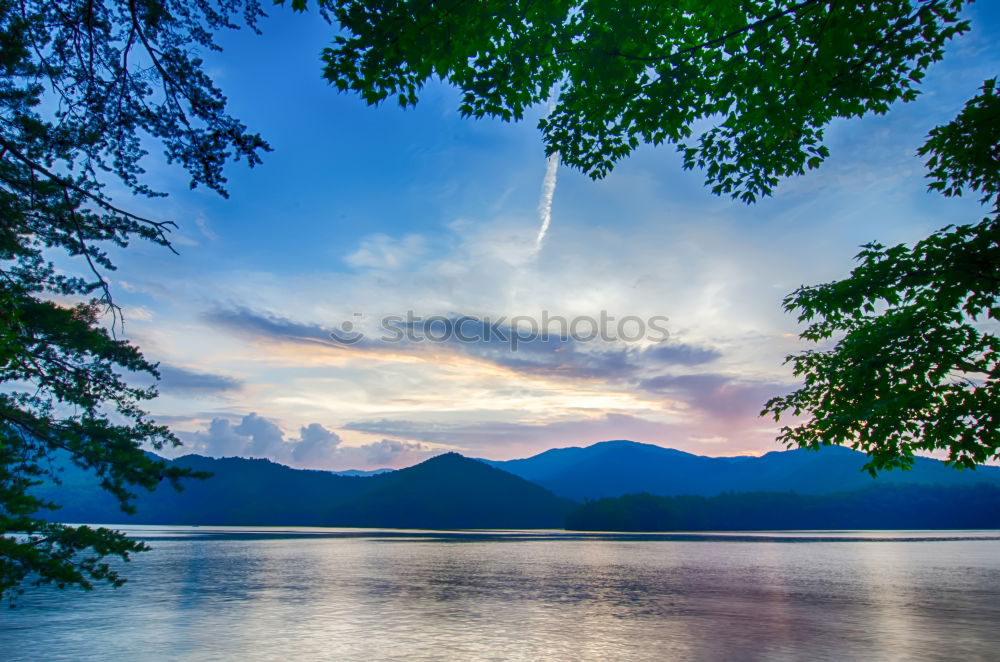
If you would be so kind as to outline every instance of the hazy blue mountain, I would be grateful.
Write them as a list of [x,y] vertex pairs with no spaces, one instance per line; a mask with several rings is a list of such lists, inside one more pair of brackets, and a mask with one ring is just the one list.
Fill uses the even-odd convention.
[[610,531],[792,530],[825,529],[857,530],[874,529],[1000,529],[1000,487],[984,483],[976,485],[907,485],[887,483],[870,485],[859,490],[822,495],[772,492],[728,493],[712,497],[690,496],[667,497],[639,494],[596,500],[587,503],[568,515],[566,528],[575,530]]
[[772,452],[759,457],[711,458],[633,441],[618,440],[603,442],[581,448],[576,447],[551,450],[529,458],[505,461],[484,461],[491,465],[537,483],[558,495],[577,500],[619,496],[643,492],[664,496],[687,494],[709,496],[725,492],[792,491],[808,494],[819,494],[859,489],[881,484],[971,485],[983,482],[1000,485],[1000,467],[981,467],[973,471],[957,471],[936,460],[918,457],[912,470],[883,472],[876,480],[860,470],[867,457],[862,453],[839,446],[825,447],[818,451],[800,449]]
[[137,500],[137,513],[131,517],[121,512],[112,498],[97,487],[92,477],[70,464],[62,470],[62,486],[44,485],[35,491],[65,505],[52,518],[68,522],[263,526],[276,525],[441,528],[534,528],[563,527],[566,513],[577,504],[558,498],[544,489],[521,478],[451,452],[403,470],[362,477],[338,475],[332,472],[294,469],[262,459],[227,458],[217,459],[188,454],[171,463],[213,473],[211,478],[201,481],[184,481],[185,489],[179,493],[164,484],[152,493],[143,491]]
[[328,517],[333,504],[341,503],[361,493],[368,478],[336,475],[330,472],[293,469],[264,459],[226,458],[218,459],[189,454],[174,460],[170,464],[211,472],[213,476],[209,479],[184,481],[181,493],[164,483],[153,493],[139,490],[136,515],[130,516],[121,512],[112,498],[97,487],[91,478],[75,467],[63,471],[62,487],[48,486],[41,492],[49,494],[64,507],[53,515],[55,519],[74,522],[155,524],[240,525],[318,525]]
[[409,528],[563,528],[566,514],[577,504],[557,497],[547,490],[517,476],[454,453],[446,453],[409,468],[366,479],[367,487],[357,498],[336,508],[332,522],[339,525]]
[[379,468],[381,469],[369,470],[359,470],[355,469],[338,471],[331,471],[330,473],[337,475],[344,476],[365,477],[372,476],[395,471],[394,469],[388,468]]
[[769,453],[761,457],[708,458],[661,447],[627,441],[611,441],[586,447],[557,449],[526,459],[490,463],[447,453],[406,469],[365,476],[339,475],[333,472],[294,469],[262,459],[227,458],[217,459],[188,454],[172,463],[215,474],[206,481],[188,481],[180,494],[165,484],[153,493],[140,493],[135,516],[123,515],[111,497],[97,487],[92,476],[68,463],[62,470],[62,486],[44,485],[35,491],[65,505],[52,518],[72,522],[225,525],[302,525],[419,528],[560,528],[577,501],[634,494],[711,496],[733,491],[738,499],[755,492],[821,494],[906,484],[969,486],[982,482],[1000,486],[1000,468],[986,467],[962,473],[933,460],[918,459],[913,471],[885,473],[876,480],[860,470],[866,456],[849,449],[830,447],[818,452],[798,450]]

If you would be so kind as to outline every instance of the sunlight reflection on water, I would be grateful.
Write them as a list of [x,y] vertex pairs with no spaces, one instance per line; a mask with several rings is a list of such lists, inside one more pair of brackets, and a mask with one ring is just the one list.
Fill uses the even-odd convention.
[[151,541],[155,549],[125,568],[131,580],[123,589],[85,593],[45,590],[25,596],[18,609],[0,615],[0,656],[7,660],[273,660],[300,659],[371,660],[411,659],[540,660],[763,659],[996,659],[1000,649],[1000,533],[991,532],[797,532],[790,534],[597,535],[556,532],[453,532],[135,527],[132,532]]

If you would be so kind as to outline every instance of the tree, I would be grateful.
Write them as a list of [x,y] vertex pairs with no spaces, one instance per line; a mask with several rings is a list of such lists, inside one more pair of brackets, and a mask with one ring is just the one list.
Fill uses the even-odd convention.
[[[0,592],[14,598],[26,582],[89,587],[99,580],[118,585],[125,580],[104,560],[109,555],[125,558],[146,547],[116,531],[69,526],[49,521],[44,512],[59,506],[32,496],[31,488],[44,479],[58,481],[58,463],[68,461],[94,473],[127,512],[132,509],[133,490],[197,475],[168,466],[143,452],[144,443],[155,449],[179,442],[166,427],[154,423],[141,408],[157,391],[130,385],[124,375],[137,372],[157,376],[156,366],[145,360],[137,348],[116,337],[124,321],[104,274],[115,269],[102,245],[126,246],[137,238],[167,247],[171,222],[144,218],[116,205],[106,192],[107,182],[116,180],[136,195],[160,196],[142,182],[143,139],[160,140],[168,160],[180,163],[191,175],[191,186],[202,185],[225,195],[222,167],[230,159],[256,164],[267,143],[225,112],[225,99],[190,52],[191,45],[213,50],[215,31],[235,27],[234,16],[253,28],[262,13],[257,0],[0,0],[0,287]],[[83,267],[76,275],[56,268],[51,259],[60,251],[76,259]]]
[[[394,98],[403,107],[416,104],[421,87],[434,77],[448,80],[462,91],[461,111],[468,116],[521,120],[526,110],[559,90],[552,112],[539,122],[547,152],[599,179],[642,142],[673,144],[682,153],[684,168],[703,167],[710,190],[751,202],[770,193],[781,178],[817,168],[828,154],[823,129],[832,119],[886,113],[892,103],[912,101],[929,65],[942,58],[946,42],[971,27],[959,15],[967,0],[879,0],[859,4],[832,0],[695,0],[653,4],[624,0],[432,2],[318,0],[340,23],[341,32],[323,54],[326,78],[339,89],[356,93],[372,105]],[[847,444],[870,452],[869,470],[908,465],[914,449],[946,448],[953,464],[966,467],[998,455],[997,335],[982,325],[998,318],[996,207],[980,224],[946,228],[911,248],[869,244],[860,256],[862,263],[847,281],[797,290],[784,303],[811,324],[801,338],[818,342],[843,335],[834,349],[789,358],[806,385],[794,394],[767,402],[764,413],[813,414],[810,423],[784,429],[780,438],[791,445]],[[995,196],[1000,169],[995,83],[990,81],[953,124],[935,129],[919,153],[930,157],[931,188],[953,196],[968,188]],[[306,0],[295,0],[292,7],[305,9]]]
[[831,350],[812,350],[787,358],[806,385],[787,396],[770,399],[762,413],[813,413],[808,422],[782,428],[780,439],[788,444],[814,448],[824,444],[846,444],[870,453],[868,468],[873,474],[879,469],[911,466],[914,450],[947,450],[947,462],[959,467],[971,467],[1000,455],[1000,337],[996,334],[1000,309],[1000,100],[992,78],[952,123],[935,129],[918,153],[928,157],[930,188],[951,196],[970,190],[982,193],[981,203],[992,205],[992,211],[977,224],[945,228],[912,246],[869,243],[857,257],[861,263],[844,281],[800,288],[784,300],[786,311],[799,311],[799,322],[810,322],[800,337],[818,343],[839,337]]
[[[828,154],[822,129],[834,118],[886,112],[894,101],[912,101],[928,66],[942,57],[946,41],[970,28],[958,15],[966,0],[887,0],[852,4],[837,0],[685,0],[667,3],[609,0],[434,2],[319,0],[319,5],[339,21],[341,33],[323,53],[325,77],[340,90],[355,92],[372,105],[393,98],[403,107],[416,104],[421,86],[437,75],[463,91],[462,114],[519,121],[528,107],[546,100],[558,84],[559,92],[551,114],[539,123],[548,154],[558,152],[562,161],[600,179],[642,142],[674,144],[682,152],[685,168],[704,167],[711,190],[750,202],[769,193],[781,178],[818,167]],[[293,7],[304,9],[306,0],[295,0]]]

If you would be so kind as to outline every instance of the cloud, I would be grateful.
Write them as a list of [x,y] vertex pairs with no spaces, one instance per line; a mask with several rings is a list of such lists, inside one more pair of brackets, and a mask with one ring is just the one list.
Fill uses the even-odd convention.
[[765,402],[771,398],[791,392],[795,386],[785,383],[749,380],[721,374],[704,373],[684,375],[663,375],[640,381],[639,387],[649,392],[669,394],[686,402],[691,406],[718,421],[732,421],[745,420],[757,417]]
[[229,420],[222,418],[215,418],[210,423],[207,431],[203,433],[196,433],[194,448],[196,452],[215,457],[227,457],[243,455],[247,450],[248,439],[234,430]]
[[128,321],[140,320],[144,322],[152,321],[155,317],[155,313],[147,307],[139,305],[132,305],[128,307],[127,316]]
[[466,454],[500,460],[533,455],[550,448],[585,446],[602,441],[625,439],[706,455],[734,455],[763,450],[778,450],[773,429],[764,426],[751,435],[741,430],[712,427],[699,422],[652,420],[646,417],[619,413],[607,413],[600,416],[548,422],[463,421],[450,423],[392,419],[358,421],[342,426],[346,430],[387,435],[430,443],[451,445]]
[[330,330],[318,324],[297,322],[283,317],[246,308],[212,310],[203,316],[206,321],[260,341],[318,344],[360,352],[392,354],[432,355],[436,361],[441,351],[481,359],[517,372],[556,377],[618,380],[635,377],[647,371],[669,366],[695,366],[713,362],[724,356],[720,350],[708,346],[671,341],[642,346],[614,342],[618,331],[613,324],[608,325],[607,339],[586,340],[592,329],[599,329],[597,320],[589,319],[581,325],[552,323],[544,335],[541,321],[522,318],[521,323],[506,317],[475,316],[452,313],[407,319],[400,315],[388,324],[383,317],[377,327],[352,326],[349,334],[338,331],[341,337],[351,337],[350,344],[331,339]]
[[284,434],[278,426],[272,422],[259,416],[255,413],[250,413],[236,426],[232,428],[233,432],[248,439],[243,454],[253,457],[263,457],[276,458],[285,456],[291,448],[296,447],[298,442],[285,443]]
[[358,249],[344,258],[344,262],[351,267],[386,270],[398,269],[408,265],[424,253],[425,249],[425,241],[422,236],[414,234],[408,234],[397,240],[382,233],[363,238]]
[[234,332],[241,335],[255,338],[306,343],[316,343],[333,344],[330,338],[329,331],[317,325],[294,322],[284,317],[264,312],[253,311],[246,308],[237,307],[228,309],[218,308],[203,313],[202,318],[208,323]]
[[383,440],[360,447],[368,456],[368,464],[374,466],[383,466],[394,463],[402,455],[408,455],[415,452],[423,452],[427,450],[426,446],[418,442],[403,441],[388,439]]
[[321,465],[335,455],[342,440],[338,435],[316,422],[300,428],[300,438],[292,451],[292,456],[297,463],[306,466],[316,466]]
[[654,361],[661,365],[673,365],[692,366],[710,363],[722,357],[722,352],[716,348],[679,343],[665,343],[650,347],[643,354],[643,358]]
[[298,437],[286,439],[283,431],[277,424],[255,413],[249,413],[234,425],[228,418],[217,417],[210,421],[206,429],[187,435],[186,450],[213,457],[229,457],[234,456],[264,458],[286,465],[300,468],[338,470],[354,468],[374,468],[407,466],[432,456],[436,451],[421,442],[386,439],[358,446],[344,445],[340,436],[317,422],[300,427]]
[[721,357],[722,353],[716,349],[680,343],[659,344],[643,347],[624,347],[598,342],[564,341],[559,345],[526,343],[515,352],[494,352],[491,358],[496,363],[516,370],[543,375],[612,380],[632,378],[647,371],[674,365],[689,366],[709,363]]
[[210,241],[218,241],[220,238],[211,228],[207,220],[202,217],[197,217],[195,220],[195,224],[203,236]]
[[172,392],[194,394],[205,394],[240,390],[243,386],[242,380],[227,375],[194,371],[176,366],[161,363],[158,368],[160,375],[158,387],[161,392]]

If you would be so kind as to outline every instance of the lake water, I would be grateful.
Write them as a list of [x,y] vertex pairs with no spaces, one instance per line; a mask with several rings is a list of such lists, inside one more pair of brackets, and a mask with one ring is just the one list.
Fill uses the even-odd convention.
[[7,660],[571,660],[689,660],[1000,659],[1000,532],[841,532],[662,535],[573,534],[562,532],[455,532],[159,527],[129,527],[155,547],[124,568],[131,581],[119,590],[72,591],[44,590],[26,593],[15,610],[0,611],[0,659]]

